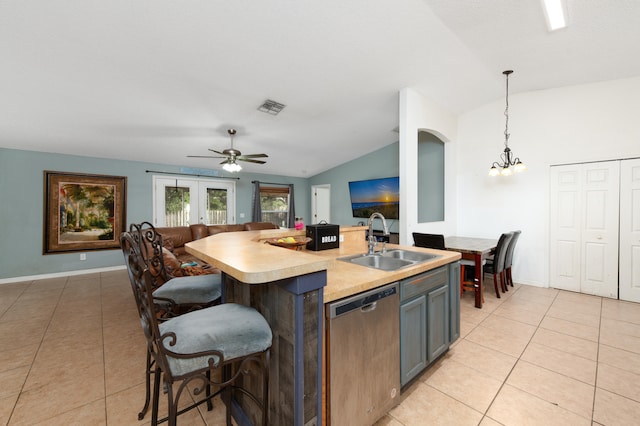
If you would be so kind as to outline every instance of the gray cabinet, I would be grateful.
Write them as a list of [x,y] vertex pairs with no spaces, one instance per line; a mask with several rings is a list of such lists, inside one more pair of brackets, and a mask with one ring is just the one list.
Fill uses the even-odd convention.
[[402,280],[400,284],[400,357],[401,385],[404,386],[447,350],[452,342],[459,337],[459,266],[457,262]]
[[449,297],[450,309],[449,313],[450,339],[450,343],[455,342],[460,336],[460,284],[461,280],[460,273],[460,262],[455,262],[448,265],[449,271]]
[[420,295],[400,305],[400,334],[401,348],[400,352],[401,358],[401,384],[404,385],[408,382],[425,368],[427,364],[427,330],[426,326],[427,316],[427,300],[425,295]]
[[449,305],[448,307],[449,297],[448,286],[446,283],[429,292],[427,298],[427,309],[428,313],[427,324],[427,354],[429,363],[433,362],[436,358],[448,350],[449,346]]

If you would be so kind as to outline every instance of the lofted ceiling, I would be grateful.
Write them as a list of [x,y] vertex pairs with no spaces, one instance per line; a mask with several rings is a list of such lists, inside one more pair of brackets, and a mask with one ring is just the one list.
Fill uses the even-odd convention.
[[[209,154],[208,148],[222,150],[229,147],[228,127],[238,129],[233,146],[244,154],[268,153],[267,165],[243,164],[245,171],[303,177],[311,176],[398,141],[398,90],[410,86],[456,115],[504,97],[503,69],[515,69],[510,79],[510,93],[640,76],[640,2],[635,0],[567,0],[569,27],[549,33],[539,0],[324,0],[231,0],[23,0],[0,2],[0,147],[177,165],[197,169],[220,169],[219,160],[186,157]],[[287,105],[278,116],[257,111],[267,98]]]

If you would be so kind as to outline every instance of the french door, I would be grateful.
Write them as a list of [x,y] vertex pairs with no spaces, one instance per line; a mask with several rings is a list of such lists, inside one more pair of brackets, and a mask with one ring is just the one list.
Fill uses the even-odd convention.
[[170,226],[186,226],[198,223],[209,224],[235,224],[235,181],[231,181],[219,179],[207,179],[173,178],[153,176],[153,185],[154,225],[159,227]]

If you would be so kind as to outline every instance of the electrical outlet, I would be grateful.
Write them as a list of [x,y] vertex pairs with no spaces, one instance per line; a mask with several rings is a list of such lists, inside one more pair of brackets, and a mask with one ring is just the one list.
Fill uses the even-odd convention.
[[245,214],[243,213],[239,213],[239,217],[242,218],[246,217],[245,216]]
[[81,253],[80,255],[80,259],[81,261],[85,261],[86,259],[86,253]]
[[345,235],[341,234],[339,236],[339,242],[344,242],[344,236]]

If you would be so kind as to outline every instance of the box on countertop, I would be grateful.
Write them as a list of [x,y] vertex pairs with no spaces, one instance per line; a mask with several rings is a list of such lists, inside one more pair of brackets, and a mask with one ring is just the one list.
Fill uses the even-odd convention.
[[306,246],[307,250],[319,251],[328,249],[339,248],[339,225],[335,225],[329,224],[322,220],[320,223],[306,226],[306,236],[312,239]]

